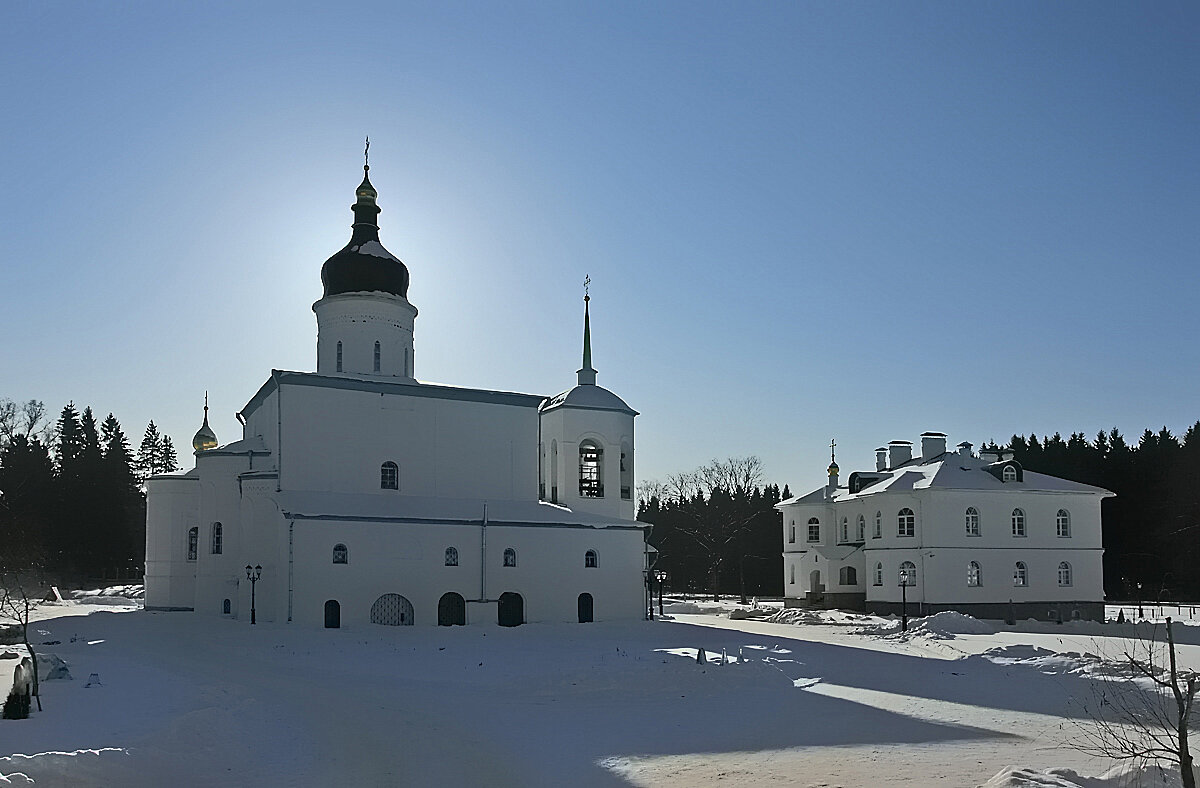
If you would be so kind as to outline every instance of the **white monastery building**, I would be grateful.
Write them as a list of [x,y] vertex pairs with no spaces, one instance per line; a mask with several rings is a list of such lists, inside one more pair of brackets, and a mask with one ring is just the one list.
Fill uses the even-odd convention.
[[591,360],[589,300],[585,294],[583,362],[575,386],[553,397],[421,383],[415,378],[414,327],[417,309],[408,299],[409,271],[379,241],[377,193],[366,175],[357,190],[352,239],[321,268],[324,296],[313,305],[318,328],[316,373],[274,370],[237,416],[243,427],[242,439],[220,446],[206,418],[194,441],[195,467],[185,473],[154,476],[147,482],[146,608],[291,622],[317,627],[554,622],[643,618],[645,611],[646,527],[633,519],[634,409],[598,384]]
[[850,473],[847,486],[839,486],[839,467],[831,461],[827,486],[777,504],[783,518],[785,604],[789,606],[838,607],[885,615],[900,612],[904,600],[910,613],[928,614],[951,609],[982,618],[1103,619],[1101,500],[1114,494],[1100,488],[1024,470],[1008,450],[973,452],[969,442],[948,453],[945,434],[931,432],[921,435],[921,456],[913,458],[911,441],[894,441],[876,452],[876,470]]

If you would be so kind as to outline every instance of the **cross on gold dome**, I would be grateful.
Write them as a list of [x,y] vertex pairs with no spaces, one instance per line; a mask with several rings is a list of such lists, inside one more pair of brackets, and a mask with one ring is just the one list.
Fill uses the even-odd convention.
[[365,140],[364,157],[364,170],[369,170],[369,136],[367,136]]

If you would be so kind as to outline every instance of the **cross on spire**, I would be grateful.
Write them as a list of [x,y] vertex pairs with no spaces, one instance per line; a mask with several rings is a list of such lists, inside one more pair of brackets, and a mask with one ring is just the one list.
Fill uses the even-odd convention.
[[369,136],[367,136],[365,141],[364,156],[364,169],[365,171],[369,170]]
[[831,462],[835,462],[835,454],[836,440],[831,438],[830,449],[831,447]]
[[590,281],[590,275],[585,275],[585,279],[583,284],[585,292],[585,301],[590,300],[589,291]]

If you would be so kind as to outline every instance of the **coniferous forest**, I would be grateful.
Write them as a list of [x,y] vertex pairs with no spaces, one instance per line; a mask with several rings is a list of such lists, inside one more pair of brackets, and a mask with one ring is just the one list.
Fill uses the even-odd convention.
[[[1200,425],[1199,421],[1178,438],[1165,427],[1156,432],[1147,429],[1132,446],[1116,428],[1088,440],[1082,433],[1040,439],[1036,436],[1013,435],[1009,442],[1016,459],[1027,469],[1105,488],[1117,494],[1102,503],[1105,582],[1106,597],[1116,600],[1200,601]],[[654,525],[649,543],[660,552],[656,565],[669,573],[666,589],[677,591],[776,596],[782,593],[782,530],[775,504],[791,495],[789,488],[763,482],[761,463],[754,457],[721,461],[667,478],[667,482],[647,482],[640,485],[638,519]],[[999,448],[993,440],[981,448]]]
[[40,401],[15,402],[0,398],[0,570],[35,570],[66,582],[89,577],[136,578],[142,574],[145,546],[145,505],[141,485],[150,474],[178,470],[177,455],[169,437],[160,433],[151,421],[138,448],[133,451],[118,419],[111,413],[100,421],[89,406],[80,412],[73,402],[66,405],[54,421]]

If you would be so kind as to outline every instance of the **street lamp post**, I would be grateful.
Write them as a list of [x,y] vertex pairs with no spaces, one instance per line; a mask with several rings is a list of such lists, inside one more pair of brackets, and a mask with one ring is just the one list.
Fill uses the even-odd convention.
[[902,592],[902,632],[906,632],[908,624],[906,590],[910,583],[909,571],[906,569],[900,572],[900,585]]
[[658,606],[660,618],[663,614],[663,583],[668,577],[668,573],[664,570],[658,569],[654,571],[654,576],[658,583]]
[[253,567],[247,564],[246,568],[247,579],[251,582],[252,590],[251,613],[251,624],[256,625],[256,584],[261,577],[262,569],[261,565],[257,565]]

